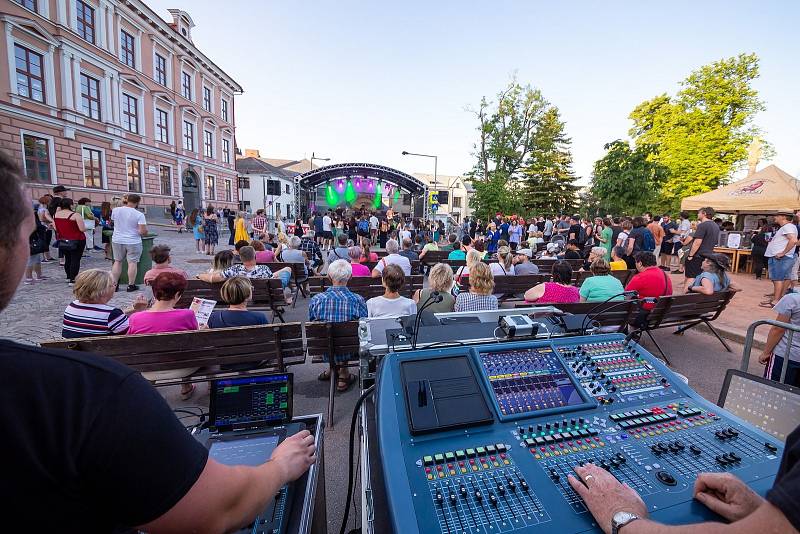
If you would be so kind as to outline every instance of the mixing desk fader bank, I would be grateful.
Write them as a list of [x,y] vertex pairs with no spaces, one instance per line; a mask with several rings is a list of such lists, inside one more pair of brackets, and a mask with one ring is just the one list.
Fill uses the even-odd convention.
[[392,523],[397,533],[485,534],[511,532],[571,532],[600,531],[591,515],[566,479],[576,465],[593,462],[638,491],[655,520],[673,524],[719,519],[692,498],[693,483],[699,472],[732,472],[762,495],[772,485],[784,447],[774,438],[704,400],[643,348],[617,334],[388,354],[383,360],[378,379],[377,400],[378,439]]

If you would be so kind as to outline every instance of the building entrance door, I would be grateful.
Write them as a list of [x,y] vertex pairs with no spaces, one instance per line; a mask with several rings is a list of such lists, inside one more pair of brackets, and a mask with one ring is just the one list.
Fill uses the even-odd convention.
[[199,192],[198,177],[196,173],[191,169],[187,169],[183,174],[182,178],[183,192],[183,199],[186,213],[190,213],[195,209],[201,209],[201,200]]

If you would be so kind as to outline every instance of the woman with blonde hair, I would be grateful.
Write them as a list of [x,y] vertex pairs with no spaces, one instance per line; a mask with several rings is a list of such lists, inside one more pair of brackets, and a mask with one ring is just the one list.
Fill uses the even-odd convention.
[[216,253],[214,257],[212,267],[207,272],[212,275],[216,274],[220,274],[227,269],[233,264],[234,256],[233,252],[230,250],[223,250]]
[[448,264],[438,263],[432,267],[428,275],[428,281],[429,287],[416,291],[413,295],[413,299],[420,308],[435,290],[442,296],[442,301],[437,303],[431,303],[425,310],[434,313],[439,313],[450,312],[454,311],[455,301],[451,291],[453,287],[453,273],[452,269]]
[[497,250],[498,262],[490,264],[490,268],[494,276],[506,276],[515,275],[514,265],[512,263],[513,258],[511,250],[508,246],[502,246]]
[[483,257],[483,253],[472,248],[466,255],[466,265],[459,267],[455,274],[455,279],[457,283],[460,283],[461,279],[465,277],[469,276],[470,270],[475,264],[482,262]]
[[214,310],[209,317],[208,328],[219,328],[244,326],[268,324],[268,319],[265,313],[249,311],[246,306],[252,297],[253,287],[251,281],[245,277],[237,276],[225,281],[220,289],[220,298],[228,305],[227,309]]
[[590,272],[594,275],[588,278],[581,284],[580,291],[581,302],[591,302],[620,301],[624,299],[624,289],[619,279],[610,274],[611,268],[609,262],[603,257],[599,257],[593,261],[590,267]]
[[87,269],[76,276],[73,292],[75,299],[67,307],[63,315],[62,337],[67,338],[94,337],[125,334],[129,328],[128,316],[134,312],[146,309],[147,303],[143,295],[139,295],[131,308],[124,310],[107,305],[115,293],[115,284],[110,272],[99,269]]
[[494,278],[488,265],[480,262],[471,267],[469,280],[470,284],[469,292],[461,292],[456,299],[455,306],[455,312],[470,311],[474,311],[493,310],[499,307],[498,299],[492,294],[494,287]]
[[276,238],[277,243],[277,247],[275,251],[275,256],[277,259],[281,259],[281,253],[285,250],[289,249],[289,244],[288,237],[284,232],[278,231]]

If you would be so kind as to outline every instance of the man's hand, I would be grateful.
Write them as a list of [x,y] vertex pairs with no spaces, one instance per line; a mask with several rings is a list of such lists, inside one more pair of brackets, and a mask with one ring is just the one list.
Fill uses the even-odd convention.
[[772,352],[764,351],[759,357],[758,359],[759,363],[763,365],[767,365],[769,362],[772,356]]
[[774,255],[775,258],[779,259],[784,257],[785,253],[781,252]]
[[572,487],[584,501],[600,527],[607,534],[611,532],[611,522],[613,517],[617,512],[624,511],[635,514],[641,518],[646,518],[648,514],[647,509],[637,492],[625,484],[620,483],[613,475],[601,468],[589,463],[582,467],[576,466],[575,470],[580,480],[569,474],[568,481]]
[[307,429],[300,432],[291,436],[282,442],[272,453],[271,460],[280,469],[286,483],[296,480],[316,461],[315,451],[314,438]]
[[133,304],[133,309],[136,311],[142,311],[148,309],[148,300],[144,296],[144,295],[139,294]]
[[765,501],[739,479],[728,473],[700,473],[697,478],[694,487],[694,497],[711,510],[730,521],[737,521],[751,514]]

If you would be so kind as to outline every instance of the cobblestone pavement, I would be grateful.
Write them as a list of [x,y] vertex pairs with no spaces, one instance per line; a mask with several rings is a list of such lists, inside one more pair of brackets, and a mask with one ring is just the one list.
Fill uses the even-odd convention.
[[[14,297],[9,306],[0,316],[0,337],[10,338],[18,342],[37,343],[44,340],[60,337],[63,311],[72,298],[72,289],[67,283],[63,268],[56,262],[42,265],[42,273],[50,279],[28,285],[20,284]],[[166,243],[172,248],[173,264],[193,275],[208,269],[211,264],[211,257],[197,254],[195,242],[191,233],[178,234],[174,228],[162,227],[151,227],[156,234],[155,243]],[[81,270],[92,268],[111,269],[111,261],[105,259],[103,251],[94,251],[82,259]],[[149,291],[142,286],[142,291],[131,293],[124,291],[117,292],[109,304],[123,309],[130,306],[138,294],[149,295]],[[228,233],[220,235],[220,248],[227,248]],[[58,251],[52,248],[53,258]]]

